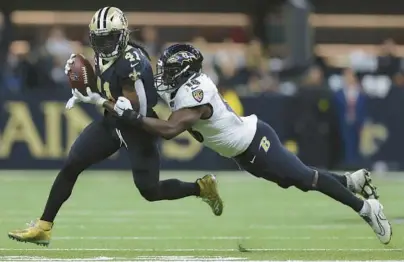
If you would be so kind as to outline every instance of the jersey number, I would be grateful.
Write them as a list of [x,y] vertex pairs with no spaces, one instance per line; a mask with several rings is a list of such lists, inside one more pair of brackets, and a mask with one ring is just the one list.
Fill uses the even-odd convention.
[[97,85],[98,89],[100,92],[104,92],[106,96],[109,100],[114,100],[114,99],[111,93],[110,88],[110,83],[105,81],[104,80],[104,83],[100,77],[97,77]]
[[186,83],[186,87],[187,86],[191,88],[191,90],[193,90],[199,87],[200,83],[199,81],[195,79],[191,79],[190,81]]
[[138,53],[134,52],[135,53],[127,52],[125,55],[125,59],[129,61],[130,63],[130,65],[133,70],[133,72],[129,74],[129,77],[133,80],[131,81],[136,81],[138,77],[138,73],[136,72],[135,68],[140,62],[140,57]]

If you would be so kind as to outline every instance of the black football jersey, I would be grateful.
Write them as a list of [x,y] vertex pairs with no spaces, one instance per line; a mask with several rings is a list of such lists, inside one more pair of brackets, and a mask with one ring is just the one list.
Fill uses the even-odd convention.
[[135,81],[139,79],[142,80],[145,89],[143,94],[138,94],[138,98],[146,101],[138,101],[141,103],[145,103],[149,112],[157,103],[158,95],[154,86],[153,71],[150,62],[145,54],[138,48],[128,45],[123,54],[115,60],[111,61],[104,61],[96,57],[95,60],[95,71],[97,78],[97,84],[98,88],[105,98],[115,101],[119,98],[118,97],[123,95],[122,88],[124,84],[131,84],[135,90]]

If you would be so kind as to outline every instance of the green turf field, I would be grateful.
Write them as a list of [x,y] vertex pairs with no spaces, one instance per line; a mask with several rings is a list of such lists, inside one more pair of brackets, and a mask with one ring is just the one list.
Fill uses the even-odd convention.
[[[317,193],[302,193],[294,189],[284,190],[266,182],[241,173],[218,173],[221,194],[225,202],[224,214],[220,217],[214,217],[209,207],[199,199],[189,198],[184,200],[149,203],[142,199],[133,184],[130,172],[87,172],[80,177],[72,196],[59,214],[53,232],[53,240],[48,248],[11,241],[7,237],[8,230],[24,227],[25,223],[40,216],[50,187],[56,172],[4,172],[0,173],[0,261],[50,260],[63,259],[85,261],[130,261],[209,261],[276,260],[404,260],[404,194],[404,180],[376,180],[386,214],[393,224],[393,241],[386,247],[378,242],[370,227],[348,208],[340,205]],[[203,173],[194,172],[187,175],[165,171],[164,178],[177,176],[187,180],[193,180]]]

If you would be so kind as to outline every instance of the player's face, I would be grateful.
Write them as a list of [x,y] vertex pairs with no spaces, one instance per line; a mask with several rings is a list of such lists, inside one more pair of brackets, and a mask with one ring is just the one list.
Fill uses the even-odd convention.
[[178,74],[178,69],[171,68],[166,65],[160,60],[159,60],[157,64],[156,70],[155,81],[155,85],[158,91],[167,91],[172,90],[176,88],[176,84],[175,81],[177,72]]
[[95,53],[99,54],[103,57],[107,58],[108,57],[116,56],[120,50],[120,43],[122,42],[123,34],[121,31],[114,31],[102,34],[98,34],[93,32],[90,32],[90,41],[93,49]]

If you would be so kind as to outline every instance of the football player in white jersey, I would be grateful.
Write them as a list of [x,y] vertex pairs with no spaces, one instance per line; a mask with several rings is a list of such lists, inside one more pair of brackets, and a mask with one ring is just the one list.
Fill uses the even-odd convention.
[[[381,242],[385,244],[390,243],[392,232],[391,227],[383,212],[383,207],[377,199],[376,189],[371,183],[369,172],[363,169],[344,176],[306,166],[293,154],[284,148],[274,130],[266,123],[258,119],[256,115],[241,117],[237,116],[220,95],[216,86],[207,75],[201,73],[203,56],[196,48],[187,44],[176,44],[167,48],[161,56],[157,66],[156,86],[161,96],[171,108],[172,113],[167,121],[143,116],[132,109],[129,101],[121,96],[115,106],[116,113],[126,122],[135,126],[140,126],[149,132],[156,134],[166,139],[171,139],[187,130],[200,142],[225,157],[235,159],[240,166],[253,175],[276,183],[283,188],[294,186],[304,191],[318,191],[345,205],[349,206],[363,218],[372,228]],[[365,199],[359,198],[354,194],[361,194]]]

